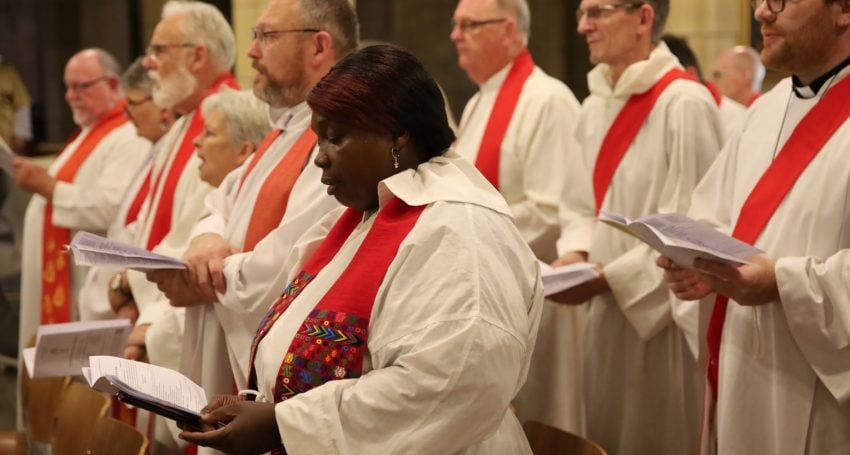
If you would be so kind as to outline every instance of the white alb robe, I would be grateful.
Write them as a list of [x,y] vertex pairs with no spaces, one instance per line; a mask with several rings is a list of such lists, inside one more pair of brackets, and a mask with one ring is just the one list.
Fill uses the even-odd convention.
[[[585,381],[588,436],[603,446],[609,453],[652,454],[696,453],[699,403],[696,361],[673,317],[674,303],[662,279],[662,271],[653,264],[658,254],[635,238],[596,222],[592,177],[600,146],[610,126],[631,95],[645,92],[672,68],[680,66],[677,60],[661,42],[646,60],[634,63],[625,70],[613,89],[610,83],[610,67],[601,63],[588,74],[591,95],[585,100],[575,138],[580,145],[566,170],[566,180],[576,186],[565,189],[561,211],[563,229],[558,244],[559,254],[574,251],[588,251],[590,262],[600,263],[612,292],[591,299],[586,337]],[[721,148],[722,130],[714,101],[705,87],[690,80],[676,80],[661,94],[619,165],[604,199],[601,210],[616,212],[631,218],[652,213],[682,212],[687,209],[692,191]]]
[[[114,319],[115,315],[109,303],[108,294],[111,278],[123,269],[118,267],[100,266],[89,267],[79,294],[79,319],[83,321],[96,320]],[[138,225],[136,220],[125,226],[125,223],[129,210],[146,178],[158,146],[154,144],[145,162],[131,181],[123,196],[115,218],[109,226],[106,232],[107,238],[130,244],[132,244],[135,237],[135,230]]]
[[[411,205],[428,205],[401,245],[379,289],[371,316],[363,374],[360,378],[331,381],[275,405],[281,438],[289,453],[327,453],[376,454],[380,453],[459,454],[531,453],[522,430],[508,404],[525,379],[542,305],[542,292],[536,260],[512,222],[508,206],[471,164],[451,152],[379,183],[380,206],[394,196]],[[357,227],[333,259],[302,292],[261,341],[255,362],[260,392],[271,398],[276,375],[290,343],[305,317],[342,273],[376,218],[372,215]],[[333,212],[298,241],[284,274],[290,279],[297,273],[342,211]],[[257,248],[253,254],[275,254],[271,250]]]
[[[154,283],[148,281],[143,273],[132,271],[127,272],[128,281],[139,310],[137,325],[151,324],[145,335],[146,349],[150,363],[176,370],[179,370],[184,324],[185,309],[172,307],[165,295],[160,292]],[[174,257],[182,257],[190,237],[191,230],[202,217],[204,206],[204,198],[214,188],[201,180],[198,170],[201,160],[194,152],[179,177],[174,193],[170,230],[153,251]],[[197,109],[180,118],[161,140],[163,147],[154,158],[152,179],[154,183],[161,172],[167,171],[176,157],[178,148],[182,142],[193,115],[199,115]],[[134,244],[144,249],[147,245],[156,212],[156,207],[164,195],[164,183],[157,188],[152,187],[140,211]],[[156,417],[153,434],[152,453],[178,453],[177,447],[187,443],[177,440],[176,435],[179,431],[173,421]],[[144,425],[144,421],[140,419],[139,425]]]
[[[850,122],[845,122],[803,172],[776,211],[754,245],[777,261],[775,271],[781,301],[754,307],[745,307],[729,300],[720,350],[717,420],[717,454],[769,453],[778,455],[850,453],[850,293],[847,286],[850,242],[850,206],[847,199],[850,192]],[[813,98],[802,99],[792,95],[791,79],[785,79],[753,104],[747,114],[745,126],[727,145],[694,194],[690,215],[731,233],[746,198],[804,115],[815,105],[828,86]],[[713,294],[700,304],[700,342],[705,350],[705,336],[714,301]],[[846,67],[829,86],[850,73]]]
[[737,128],[739,128],[743,123],[747,109],[747,107],[728,97],[722,96],[720,104],[718,108],[721,122],[722,122],[724,134],[724,141],[732,136]]
[[[127,122],[104,136],[80,167],[73,182],[57,182],[54,189],[52,221],[54,225],[68,228],[74,231],[81,230],[103,235],[115,217],[123,194],[147,158],[151,145],[149,141],[138,136],[132,123]],[[22,266],[19,345],[23,348],[36,331],[40,319],[41,301],[42,244],[44,213],[47,202],[45,198],[36,194],[31,198],[25,215],[23,245]],[[63,151],[48,168],[48,173],[54,176],[76,150],[90,131],[90,127],[84,129]],[[78,307],[77,297],[88,268],[71,265],[71,303],[72,319],[75,319]]]
[[[500,192],[508,203],[518,228],[526,241],[541,260],[550,262],[556,258],[555,242],[560,231],[557,214],[559,201],[565,181],[563,169],[569,165],[566,158],[572,132],[578,120],[579,104],[572,92],[560,81],[548,75],[536,66],[524,85],[501,145],[499,174]],[[515,403],[520,420],[536,420],[581,435],[584,431],[581,374],[582,339],[587,310],[581,307],[568,307],[546,302],[537,345],[526,385],[516,398]],[[499,90],[513,64],[509,64],[486,81],[465,107],[454,149],[474,164]]]
[[[208,395],[231,393],[234,379],[239,390],[246,388],[251,343],[260,321],[269,306],[246,305],[237,293],[219,294],[219,303],[186,308],[186,314],[181,371],[204,388]],[[240,187],[246,168],[245,164],[229,174],[218,188],[206,197],[207,216],[195,226],[191,237],[204,233],[214,233],[220,235],[234,247],[242,250],[258,193],[274,167],[284,158],[291,147],[310,125],[311,111],[304,102],[290,109],[270,109],[272,124],[283,131],[264,154]],[[312,164],[319,147],[314,147],[289,196],[286,212],[280,222],[277,234],[282,240],[288,238],[290,245],[326,214],[340,206],[326,191],[326,186],[321,183],[321,169]],[[290,248],[278,243],[279,254],[286,254]],[[247,283],[251,286],[270,286],[267,281]]]

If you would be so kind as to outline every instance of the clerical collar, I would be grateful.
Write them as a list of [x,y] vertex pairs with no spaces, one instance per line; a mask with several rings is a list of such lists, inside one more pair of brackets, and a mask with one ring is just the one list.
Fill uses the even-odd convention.
[[821,76],[812,81],[808,86],[804,85],[796,75],[792,75],[792,87],[796,96],[799,98],[807,99],[815,97],[829,80],[850,64],[850,57],[849,57]]

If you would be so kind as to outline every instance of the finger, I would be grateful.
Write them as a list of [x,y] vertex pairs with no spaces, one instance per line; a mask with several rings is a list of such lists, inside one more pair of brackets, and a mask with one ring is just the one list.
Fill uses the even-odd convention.
[[213,286],[214,290],[220,293],[224,293],[226,290],[226,284],[223,272],[223,262],[219,257],[210,262],[210,272]]
[[205,432],[189,431],[183,431],[178,435],[180,438],[192,443],[203,446],[214,446],[222,441],[225,435],[224,433],[225,429],[223,428]]
[[656,265],[661,268],[667,270],[676,270],[680,269],[672,260],[665,256],[659,256],[656,260]]
[[726,281],[734,280],[740,278],[740,273],[737,267],[730,264],[714,261],[702,259],[697,259],[694,263],[695,269],[706,275],[710,275]]

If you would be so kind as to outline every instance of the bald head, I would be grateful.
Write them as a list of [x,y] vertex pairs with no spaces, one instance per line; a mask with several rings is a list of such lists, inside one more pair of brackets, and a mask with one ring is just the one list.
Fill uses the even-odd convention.
[[66,88],[65,97],[71,109],[75,123],[82,127],[90,126],[111,109],[120,98],[119,81],[120,66],[112,55],[99,48],[90,48],[80,51],[71,57],[65,67],[64,76],[64,81]]
[[721,92],[726,96],[742,104],[747,105],[754,94],[759,91],[765,74],[765,70],[758,53],[752,48],[745,46],[736,46],[722,52],[715,60],[712,76],[712,80]]

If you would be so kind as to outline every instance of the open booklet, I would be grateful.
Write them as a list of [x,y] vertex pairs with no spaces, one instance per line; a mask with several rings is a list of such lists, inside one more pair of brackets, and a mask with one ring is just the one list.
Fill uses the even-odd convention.
[[163,367],[111,356],[90,356],[89,367],[82,367],[83,375],[92,388],[115,396],[123,402],[176,421],[189,427],[197,429],[201,428],[201,409],[207,405],[206,394],[202,388],[180,373]]
[[186,264],[181,260],[152,252],[120,242],[82,231],[78,231],[73,238],[68,248],[72,254],[76,265],[91,266],[113,266],[145,271],[163,269],[186,269]]
[[23,350],[23,359],[30,377],[34,378],[79,375],[81,367],[88,365],[89,357],[93,355],[121,355],[127,342],[131,327],[129,319],[118,319],[101,321],[83,321],[39,326],[37,331],[36,346]]
[[600,221],[638,238],[657,251],[668,257],[681,267],[692,268],[695,259],[700,258],[736,264],[746,264],[749,257],[762,253],[763,251],[748,244],[718,231],[707,225],[694,220],[684,215],[674,213],[647,215],[631,220],[619,214],[602,211],[599,216]]
[[4,170],[10,175],[14,174],[11,163],[13,159],[16,155],[8,144],[0,136],[0,167]]
[[548,296],[571,288],[595,278],[599,275],[594,264],[585,262],[574,263],[554,268],[538,260],[541,270],[541,278],[544,289],[544,296]]

